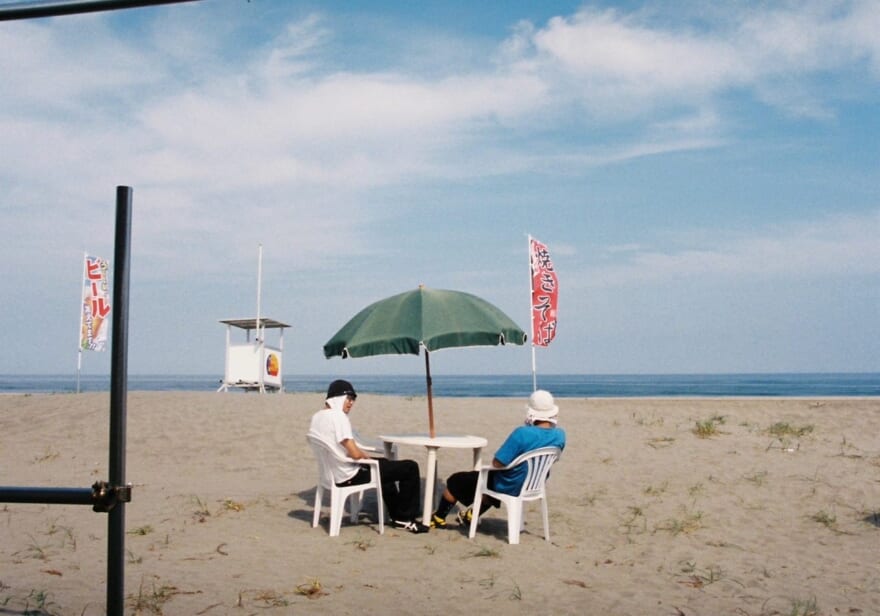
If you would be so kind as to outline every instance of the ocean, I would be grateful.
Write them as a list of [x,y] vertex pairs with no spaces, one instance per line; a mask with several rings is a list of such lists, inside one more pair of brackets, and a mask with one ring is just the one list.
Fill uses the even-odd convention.
[[[783,397],[880,396],[880,373],[797,373],[789,374],[596,375],[538,375],[537,387],[549,390],[557,397]],[[456,397],[527,397],[532,390],[532,376],[527,375],[433,375],[433,392],[435,396]],[[221,378],[214,375],[129,375],[128,391],[217,391]],[[0,393],[76,393],[76,375],[0,375]],[[424,375],[382,375],[360,376],[348,376],[359,392],[366,393],[418,396],[425,395],[426,385]],[[329,381],[337,377],[324,375],[291,375],[283,377],[284,389],[288,392],[324,392]],[[110,376],[81,375],[80,392],[110,391]]]

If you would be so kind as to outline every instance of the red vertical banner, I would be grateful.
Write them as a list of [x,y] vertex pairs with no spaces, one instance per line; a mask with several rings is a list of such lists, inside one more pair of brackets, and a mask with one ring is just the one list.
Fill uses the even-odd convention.
[[107,342],[109,327],[108,317],[111,310],[109,291],[109,262],[102,258],[85,255],[85,259],[82,295],[80,335],[80,350],[104,351]]
[[533,346],[547,346],[555,338],[557,324],[558,278],[548,251],[545,245],[530,237],[531,302],[532,342]]

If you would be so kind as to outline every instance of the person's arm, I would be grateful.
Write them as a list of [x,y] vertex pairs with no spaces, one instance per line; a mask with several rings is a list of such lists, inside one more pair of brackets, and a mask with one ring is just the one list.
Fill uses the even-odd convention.
[[362,451],[357,445],[353,439],[343,439],[340,443],[346,451],[346,453],[350,458],[355,459],[366,459],[370,457]]
[[497,458],[493,458],[492,463],[491,463],[494,468],[504,468],[506,465],[500,462]]

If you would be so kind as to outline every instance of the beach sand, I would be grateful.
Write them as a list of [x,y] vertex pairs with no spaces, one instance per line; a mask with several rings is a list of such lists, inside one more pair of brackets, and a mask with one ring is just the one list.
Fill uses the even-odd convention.
[[[126,614],[188,615],[324,613],[451,614],[469,610],[484,614],[735,615],[878,614],[880,606],[880,399],[559,399],[568,444],[548,483],[551,542],[544,542],[538,506],[529,507],[520,545],[508,545],[504,510],[491,510],[473,541],[449,516],[449,527],[418,536],[387,528],[383,536],[369,520],[353,526],[345,520],[339,538],[328,537],[326,500],[320,528],[311,528],[316,467],[304,437],[311,414],[323,404],[320,394],[129,393],[127,405],[127,480],[133,484],[132,501],[126,505]],[[107,515],[85,506],[0,503],[0,614],[40,613],[89,616],[103,614],[106,596]],[[87,487],[107,478],[109,394],[0,395],[0,483],[7,486]],[[485,461],[524,416],[522,399],[435,399],[437,433],[482,435],[488,439]],[[427,430],[426,399],[361,395],[350,417],[362,434]],[[439,453],[439,477],[467,467],[471,451],[444,450]],[[424,473],[425,449],[402,446],[400,455],[418,460]],[[375,512],[372,496],[364,511]]]

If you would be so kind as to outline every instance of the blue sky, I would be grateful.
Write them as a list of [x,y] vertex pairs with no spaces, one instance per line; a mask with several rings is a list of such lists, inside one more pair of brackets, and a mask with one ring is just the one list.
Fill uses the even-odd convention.
[[[326,361],[321,347],[346,320],[369,302],[422,285],[476,292],[528,328],[527,233],[548,244],[561,282],[558,336],[549,347],[537,350],[538,373],[651,373],[880,371],[880,16],[875,1],[676,3],[604,2],[299,2],[276,0],[207,0],[186,4],[47,19],[0,22],[0,211],[3,215],[2,373],[74,373],[82,251],[112,259],[115,186],[134,187],[129,354],[129,373],[223,374],[225,334],[219,319],[255,316],[258,245],[263,245],[262,314],[292,324],[285,334],[285,374],[421,373],[424,362],[412,356]],[[431,356],[435,374],[530,372],[530,348],[443,350]],[[110,353],[88,353],[82,362],[85,374],[109,372]]]

